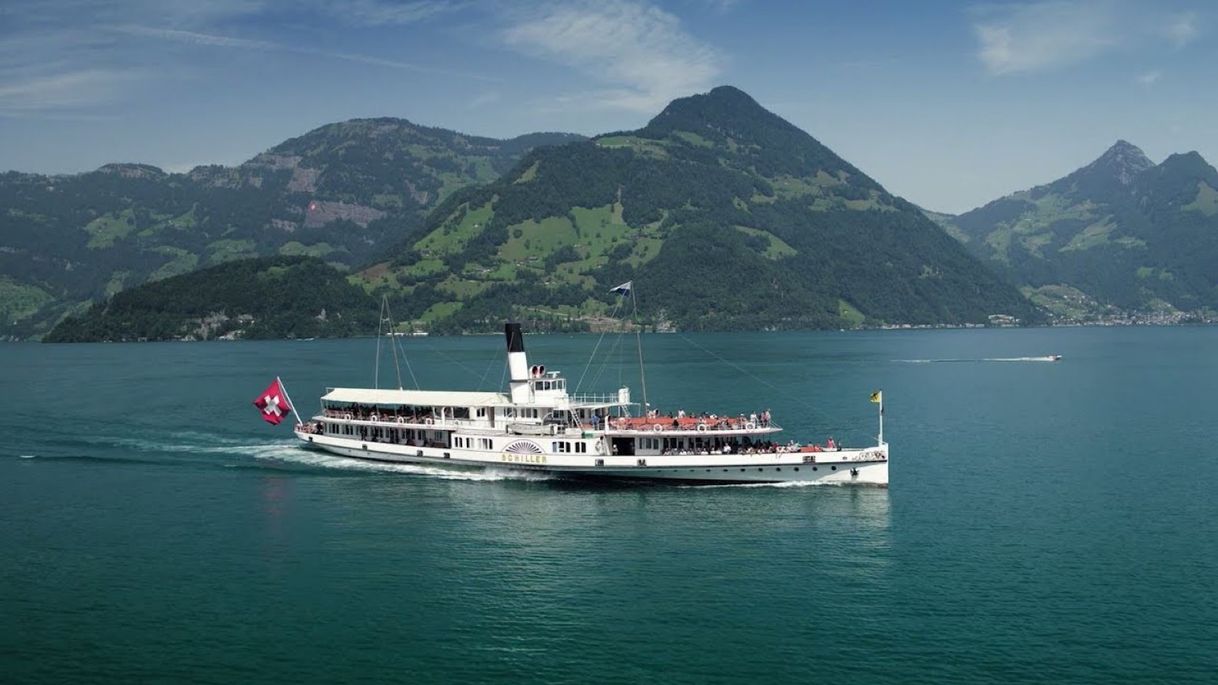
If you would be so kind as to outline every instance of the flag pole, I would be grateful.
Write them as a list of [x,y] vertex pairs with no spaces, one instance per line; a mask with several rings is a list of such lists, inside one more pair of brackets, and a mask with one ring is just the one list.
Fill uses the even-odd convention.
[[301,418],[296,409],[296,405],[291,399],[286,389],[286,385],[282,381],[278,375],[276,379],[285,396],[297,420],[298,425],[303,425]]

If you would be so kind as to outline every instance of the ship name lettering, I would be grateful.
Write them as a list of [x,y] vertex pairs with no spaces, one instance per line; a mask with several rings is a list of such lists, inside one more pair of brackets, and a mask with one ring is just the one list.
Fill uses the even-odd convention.
[[501,455],[502,462],[517,463],[546,464],[546,456],[534,454],[513,454],[505,453]]

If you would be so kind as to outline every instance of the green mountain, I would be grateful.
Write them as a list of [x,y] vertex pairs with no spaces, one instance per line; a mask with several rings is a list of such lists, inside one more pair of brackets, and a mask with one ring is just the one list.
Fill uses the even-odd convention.
[[371,288],[400,298],[394,309],[441,331],[489,329],[506,317],[594,320],[610,312],[617,302],[607,289],[632,279],[643,317],[682,328],[817,328],[890,323],[925,324],[983,322],[994,313],[1032,319],[1038,314],[1016,290],[985,267],[911,204],[897,197],[803,131],[765,109],[740,90],[722,86],[706,94],[675,100],[641,130],[606,134],[589,141],[533,150],[510,172],[486,186],[456,191],[435,209],[426,224],[408,237],[399,255],[360,273]]
[[348,282],[346,275],[317,258],[283,256],[230,261],[216,266],[136,286],[64,319],[43,340],[47,342],[67,342],[205,339],[333,337],[376,332],[378,304],[363,289]]
[[949,232],[961,239],[969,249],[1021,285],[1027,295],[1062,319],[1084,319],[1121,312],[1162,313],[1193,312],[1218,309],[1218,172],[1196,153],[1174,154],[1156,166],[1137,147],[1120,140],[1094,162],[1052,183],[1021,191],[956,217],[938,216]]
[[534,147],[581,139],[571,134],[532,134],[509,140],[476,137],[386,117],[331,124],[285,142],[236,167],[209,166],[174,175],[148,165],[113,164],[79,175],[49,176],[11,172],[0,175],[0,338],[43,333],[67,311],[81,311],[89,302],[139,284],[234,259],[271,255],[311,255],[343,267],[362,265],[423,223],[428,212],[456,190],[495,179]]

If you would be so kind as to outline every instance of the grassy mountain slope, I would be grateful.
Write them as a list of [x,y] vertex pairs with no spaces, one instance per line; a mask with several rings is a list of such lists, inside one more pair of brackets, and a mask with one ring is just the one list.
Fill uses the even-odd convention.
[[90,301],[138,284],[234,259],[263,255],[311,255],[344,267],[361,264],[422,224],[426,213],[457,189],[493,180],[535,146],[566,142],[580,137],[566,134],[533,134],[502,142],[414,124],[401,119],[368,119],[328,125],[285,142],[237,167],[201,166],[186,174],[169,174],[148,165],[112,164],[93,172],[67,176],[48,176],[10,172],[0,177],[0,337],[44,333],[65,311],[80,311]]
[[593,140],[534,150],[511,171],[490,185],[456,192],[435,210],[427,224],[411,236],[398,257],[361,273],[371,288],[400,295],[399,310],[440,330],[489,328],[506,316],[560,319],[604,314],[615,304],[607,288],[634,279],[645,315],[684,328],[839,327],[868,322],[949,323],[984,322],[988,314],[1008,314],[1027,319],[1036,315],[1027,301],[909,203],[895,196],[810,136],[766,109],[735,88],[719,87],[706,94],[676,100],[641,130],[603,135]]
[[1065,318],[1084,318],[1113,311],[1189,311],[1218,308],[1218,172],[1195,152],[1173,155],[1156,166],[1137,147],[1120,140],[1097,160],[1057,181],[1004,197],[960,216],[940,218],[968,248],[1023,286],[1028,294]]
[[212,339],[221,337],[266,338],[340,336],[374,332],[377,325],[377,303],[358,287],[348,282],[344,274],[319,259],[304,257],[269,257],[234,261],[130,288],[76,315],[65,318],[43,339],[48,342],[61,342]]

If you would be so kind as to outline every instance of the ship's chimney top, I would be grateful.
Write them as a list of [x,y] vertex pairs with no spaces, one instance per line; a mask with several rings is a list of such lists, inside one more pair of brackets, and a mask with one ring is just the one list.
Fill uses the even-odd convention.
[[518,352],[524,352],[523,336],[520,323],[505,323],[504,330],[508,353]]

